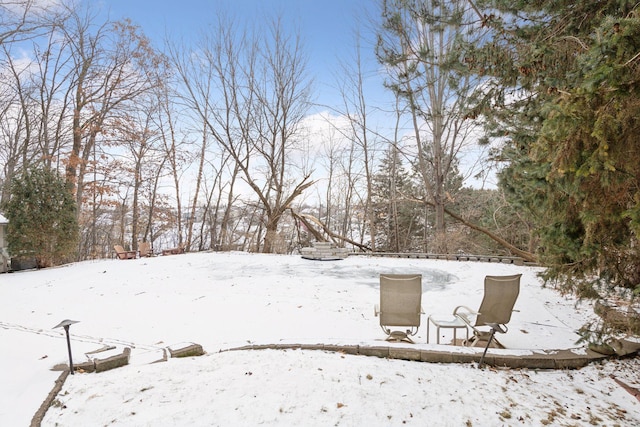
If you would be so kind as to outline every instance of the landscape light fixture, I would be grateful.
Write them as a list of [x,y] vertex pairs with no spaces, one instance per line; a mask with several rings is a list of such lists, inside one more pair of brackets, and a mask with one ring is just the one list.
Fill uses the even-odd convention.
[[70,374],[74,375],[74,369],[73,365],[71,348],[70,341],[69,329],[70,325],[80,322],[72,320],[65,319],[51,329],[63,327],[65,331],[66,335],[67,344],[69,359]]

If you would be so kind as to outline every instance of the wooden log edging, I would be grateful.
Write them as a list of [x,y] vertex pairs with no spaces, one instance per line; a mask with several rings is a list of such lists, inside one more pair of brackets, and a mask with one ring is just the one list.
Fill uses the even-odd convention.
[[[481,349],[473,353],[418,349],[405,347],[383,346],[319,344],[257,344],[219,350],[219,352],[275,349],[276,350],[304,350],[336,352],[353,355],[359,355],[431,363],[478,363],[482,355]],[[537,352],[527,355],[505,355],[488,353],[484,360],[484,364],[496,367],[516,369],[579,369],[591,363],[610,358],[635,356],[640,350],[640,343],[624,342],[628,345],[625,354],[619,355],[605,355],[586,349],[584,354],[577,354],[569,350],[549,350]]]

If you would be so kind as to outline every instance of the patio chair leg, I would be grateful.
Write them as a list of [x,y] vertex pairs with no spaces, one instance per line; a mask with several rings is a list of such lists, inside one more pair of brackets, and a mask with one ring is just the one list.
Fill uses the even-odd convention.
[[404,341],[407,342],[414,344],[415,342],[411,339],[407,333],[400,331],[392,331],[394,332],[390,332],[386,340],[389,341],[395,341],[400,342]]
[[492,328],[491,331],[488,341],[481,358],[478,364],[478,369],[480,369],[481,368],[486,354],[489,347],[490,346],[493,339],[494,338],[495,330],[496,329]]

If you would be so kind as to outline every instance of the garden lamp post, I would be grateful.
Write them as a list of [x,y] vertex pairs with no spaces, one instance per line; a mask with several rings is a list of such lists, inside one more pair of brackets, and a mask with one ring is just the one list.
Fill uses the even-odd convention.
[[65,319],[52,328],[54,329],[62,327],[64,328],[66,335],[67,344],[69,359],[70,372],[73,376],[74,372],[74,368],[73,365],[71,347],[70,342],[69,329],[70,325],[74,324],[79,322],[73,320]]

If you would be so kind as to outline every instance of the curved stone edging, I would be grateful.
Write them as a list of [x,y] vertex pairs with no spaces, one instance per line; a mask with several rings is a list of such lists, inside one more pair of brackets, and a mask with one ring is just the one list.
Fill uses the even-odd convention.
[[[435,363],[478,363],[483,352],[469,353],[463,353],[452,351],[443,351],[416,349],[403,347],[381,346],[346,345],[316,344],[262,344],[260,345],[250,345],[220,350],[220,352],[231,351],[260,350],[270,349],[283,350],[315,350],[337,352],[354,355],[360,355],[402,360]],[[597,353],[587,349],[584,355],[579,355],[567,350],[553,350],[527,355],[502,355],[487,353],[484,359],[484,363],[491,366],[518,369],[522,368],[533,369],[579,369],[593,362],[615,357],[624,357],[636,355],[640,349],[640,344],[626,341],[628,347],[624,354],[609,356]]]
[[[327,351],[355,355],[371,356],[392,359],[433,363],[478,363],[482,356],[482,352],[464,353],[453,351],[444,351],[428,350],[405,347],[354,345],[318,344],[257,344],[218,350],[221,352],[274,349],[279,350],[304,350]],[[636,356],[640,350],[640,344],[628,341],[620,341],[621,345],[619,353],[614,355],[605,355],[586,349],[584,355],[579,355],[567,350],[549,350],[528,355],[502,355],[487,353],[484,359],[484,364],[496,367],[516,369],[579,369],[593,362],[611,358]],[[59,393],[69,375],[70,371],[65,369],[56,380],[54,386],[32,419],[30,427],[39,427],[47,411]],[[176,356],[198,356],[205,353],[200,345],[194,344],[186,348],[190,351],[197,349],[197,354],[190,352]],[[128,362],[129,352],[124,352]]]

